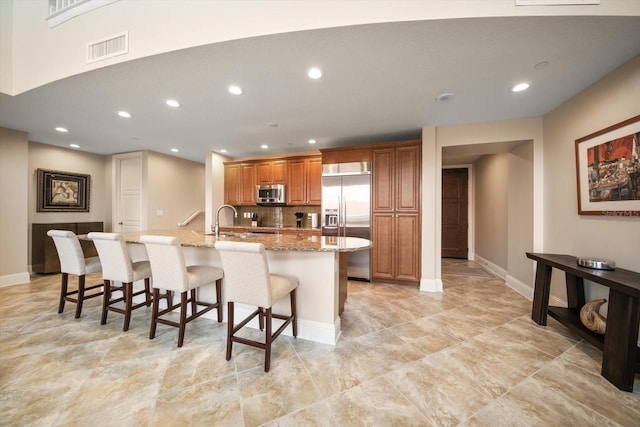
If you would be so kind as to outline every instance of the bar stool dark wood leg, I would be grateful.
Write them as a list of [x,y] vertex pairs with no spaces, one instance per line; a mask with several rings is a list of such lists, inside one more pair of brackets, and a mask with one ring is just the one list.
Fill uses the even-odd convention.
[[223,319],[222,318],[222,314],[221,293],[221,284],[222,280],[219,278],[216,282],[216,291],[217,311],[217,317],[218,323],[221,323]]
[[64,309],[65,304],[68,285],[68,273],[62,273],[61,282],[61,289],[58,313],[62,313]]
[[265,332],[265,372],[268,372],[270,368],[271,351],[272,337],[272,312],[270,307],[265,310],[266,319]]
[[232,350],[232,343],[234,324],[234,303],[231,301],[228,302],[228,307],[227,311],[228,315],[228,329],[227,338],[226,359],[228,362],[231,358]]
[[108,309],[109,302],[111,298],[111,284],[109,280],[104,280],[104,286],[103,303],[101,321],[100,323],[103,325],[105,324],[107,319]]

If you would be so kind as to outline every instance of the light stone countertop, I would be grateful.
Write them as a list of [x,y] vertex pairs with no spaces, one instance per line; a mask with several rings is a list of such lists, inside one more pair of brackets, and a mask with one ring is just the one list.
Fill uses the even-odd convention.
[[128,243],[140,243],[140,235],[159,235],[176,237],[182,246],[214,248],[216,240],[263,243],[266,250],[277,251],[335,252],[353,252],[370,249],[372,245],[371,241],[366,239],[351,237],[317,236],[291,235],[282,234],[238,233],[232,236],[220,236],[216,239],[214,235],[192,230],[174,229],[170,230],[156,230],[134,231],[120,233]]

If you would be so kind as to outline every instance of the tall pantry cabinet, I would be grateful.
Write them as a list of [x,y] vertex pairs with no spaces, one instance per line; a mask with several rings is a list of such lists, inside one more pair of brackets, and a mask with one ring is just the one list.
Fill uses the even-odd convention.
[[372,238],[374,245],[372,252],[372,278],[378,280],[418,282],[420,278],[420,248],[421,164],[421,145],[419,140],[400,143],[373,150],[372,180]]

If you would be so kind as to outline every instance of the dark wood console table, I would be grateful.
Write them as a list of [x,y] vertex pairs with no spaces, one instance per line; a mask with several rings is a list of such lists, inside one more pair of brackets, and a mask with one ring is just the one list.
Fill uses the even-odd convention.
[[[601,375],[621,390],[633,391],[634,373],[640,372],[640,350],[637,346],[640,318],[640,273],[622,269],[617,269],[612,271],[598,270],[578,266],[575,256],[533,253],[527,253],[527,257],[537,262],[532,315],[532,320],[541,325],[546,325],[548,314],[582,338],[603,351],[603,357]],[[579,311],[585,303],[584,279],[609,287],[609,303],[606,333],[602,335],[594,333],[583,326],[579,318]],[[549,306],[549,301],[552,267],[565,272],[568,308]]]

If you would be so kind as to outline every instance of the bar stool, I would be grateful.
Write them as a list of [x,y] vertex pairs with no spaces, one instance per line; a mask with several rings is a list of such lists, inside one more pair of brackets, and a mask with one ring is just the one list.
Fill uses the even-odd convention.
[[[92,232],[87,235],[87,238],[93,241],[97,250],[103,268],[104,291],[101,324],[106,324],[108,310],[124,314],[124,322],[123,331],[127,331],[129,328],[132,311],[143,306],[150,306],[152,301],[150,287],[151,270],[149,261],[132,262],[125,242],[121,235],[114,233]],[[144,280],[145,289],[136,292],[133,291],[133,281]],[[145,294],[145,301],[134,305],[133,297]],[[122,290],[123,296],[119,298],[112,298],[112,292]],[[122,288],[111,286],[113,281],[122,283]],[[114,305],[124,301],[125,308],[122,309]]]
[[[179,329],[177,347],[182,347],[184,339],[186,323],[216,308],[218,322],[222,322],[221,302],[221,281],[223,277],[223,269],[206,265],[198,265],[186,266],[183,251],[178,239],[174,237],[144,235],[139,240],[144,243],[150,260],[153,277],[153,311],[149,338],[154,339],[157,323],[173,326]],[[200,286],[215,283],[216,288],[216,303],[198,301],[196,291]],[[180,303],[173,305],[169,298],[166,309],[159,311],[160,288],[169,293],[173,291],[180,292],[181,298]],[[180,320],[176,322],[162,317],[162,316],[180,307]],[[191,315],[187,316],[188,303],[191,307]],[[198,312],[198,306],[205,307]]]
[[[65,230],[49,230],[46,234],[53,239],[59,257],[62,275],[58,314],[63,312],[66,301],[76,303],[75,319],[80,318],[84,300],[90,299],[103,295],[102,291],[94,293],[85,296],[85,291],[102,288],[102,284],[85,287],[85,278],[87,274],[101,271],[101,265],[98,257],[85,258],[79,241],[77,237],[73,232]],[[77,290],[68,291],[68,279],[69,273],[78,276],[78,285]],[[74,299],[73,295],[78,295]]]
[[[220,254],[225,274],[225,282],[228,305],[228,325],[226,359],[230,361],[233,341],[265,350],[265,361],[264,369],[267,373],[270,368],[271,348],[272,342],[280,335],[287,325],[292,324],[293,337],[297,337],[296,301],[295,297],[298,279],[269,273],[268,262],[263,244],[257,243],[219,241],[214,245]],[[259,316],[259,322],[260,330],[265,329],[265,343],[236,336],[237,332],[256,316]],[[257,310],[241,321],[238,325],[234,325],[234,302],[257,306]],[[272,313],[273,304],[288,295],[290,296],[291,316]],[[283,324],[272,334],[272,318],[284,320]],[[266,315],[266,325],[263,319]]]

